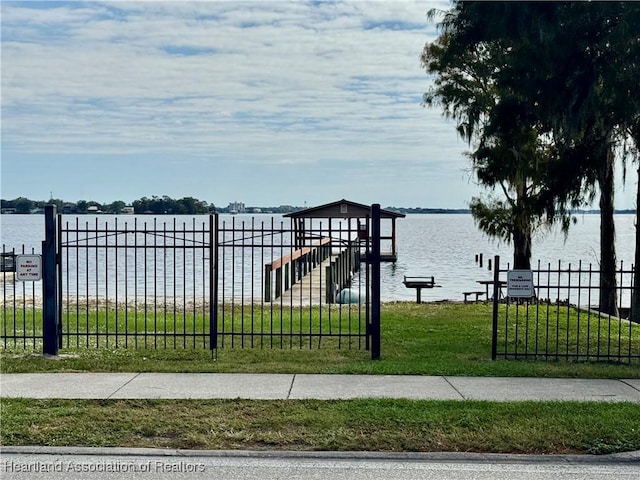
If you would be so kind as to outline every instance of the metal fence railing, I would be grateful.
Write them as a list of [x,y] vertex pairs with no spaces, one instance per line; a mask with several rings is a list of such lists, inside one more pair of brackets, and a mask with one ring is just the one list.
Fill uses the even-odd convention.
[[362,272],[360,250],[369,251],[376,242],[356,240],[356,233],[332,226],[330,235],[320,230],[305,233],[316,238],[309,244],[301,244],[295,237],[299,233],[281,221],[257,222],[253,219],[225,221],[214,215],[191,218],[126,217],[122,220],[108,216],[72,217],[57,215],[53,207],[45,209],[45,239],[42,245],[43,280],[28,282],[14,281],[16,252],[3,248],[1,260],[2,316],[1,346],[5,349],[38,349],[56,355],[59,349],[102,348],[123,348],[168,349],[235,347],[250,348],[314,348],[323,347],[369,349],[372,332],[377,332],[377,349],[371,356],[379,355],[379,311],[377,328],[371,326],[370,270],[372,254]]
[[108,220],[100,216],[82,221],[77,217],[69,221],[60,216],[58,220],[58,250],[59,254],[58,301],[61,347],[182,348],[209,347],[211,342],[213,316],[211,294],[215,285],[211,251],[214,247],[212,221],[210,217],[161,220],[155,219]]
[[499,269],[499,257],[496,256],[493,287],[493,358],[583,361],[606,361],[620,363],[640,363],[640,325],[632,308],[631,298],[634,292],[633,277],[634,268],[625,268],[622,263],[615,271],[616,284],[615,293],[617,300],[615,309],[607,311],[600,310],[600,276],[606,273],[589,265],[562,265],[560,261],[556,266],[538,264],[531,272],[534,294],[530,297],[513,297],[509,295],[508,269]]
[[[217,265],[220,273],[216,299],[219,307],[218,338],[221,346],[248,348],[315,348],[332,345],[338,348],[367,348],[368,296],[368,276],[355,274],[360,270],[359,256],[347,254],[361,247],[353,244],[357,231],[333,225],[331,233],[322,223],[306,230],[304,242],[300,240],[289,220],[244,218],[232,217],[218,223]],[[352,294],[347,302],[339,302],[337,293],[348,289]]]
[[27,250],[24,245],[9,249],[3,244],[0,259],[0,287],[2,295],[2,320],[0,340],[2,348],[36,349],[41,349],[43,340],[42,317],[40,313],[42,309],[42,281],[17,281],[16,276],[16,256],[23,254],[37,254],[33,248]]

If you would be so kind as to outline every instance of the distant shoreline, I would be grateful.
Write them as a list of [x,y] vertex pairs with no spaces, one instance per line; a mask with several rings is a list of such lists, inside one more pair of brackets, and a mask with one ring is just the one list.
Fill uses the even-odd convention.
[[[470,209],[444,209],[422,208],[419,207],[415,208],[397,208],[389,207],[386,209],[406,214],[471,214]],[[570,214],[600,214],[600,210],[573,210]],[[614,214],[636,214],[636,210],[630,209],[621,209],[617,210],[614,210]]]
[[[455,209],[423,208],[419,207],[411,208],[398,208],[388,207],[385,209],[409,215],[416,214],[471,214],[470,209]],[[257,213],[272,214],[278,214],[282,212],[274,212],[267,209],[260,209],[260,212],[249,211],[233,213],[235,215],[252,215]],[[2,210],[1,215],[43,215],[45,211],[39,211],[27,213],[20,213]],[[576,210],[570,213],[574,215],[590,214],[600,214],[600,210]],[[618,210],[614,210],[614,214],[636,214],[636,210],[630,209],[622,209]],[[89,212],[85,213],[69,213],[73,215],[88,215],[103,214],[104,212]],[[158,213],[148,212],[143,213],[135,213],[135,215],[159,215]],[[224,209],[220,209],[215,213],[224,214],[232,214]],[[133,215],[121,213],[119,215]],[[166,215],[174,215],[168,213]]]
[[[160,197],[154,195],[150,198],[144,197],[129,203],[119,200],[109,203],[101,203],[83,200],[72,202],[52,198],[46,202],[41,200],[35,201],[21,196],[12,200],[0,199],[0,214],[44,214],[46,205],[55,205],[58,213],[76,215],[114,214],[119,215],[144,215],[148,214],[159,215],[197,215],[214,213],[225,214],[288,214],[308,209],[307,205],[301,206],[288,205],[270,206],[247,205],[242,202],[232,202],[225,206],[220,206],[190,197],[176,199],[166,196]],[[471,214],[471,210],[467,208],[460,208],[385,206],[380,203],[385,210],[405,214]],[[587,214],[600,214],[600,209],[573,209],[571,213],[576,215]],[[615,209],[614,214],[636,214],[636,209]],[[365,208],[369,205],[361,204],[361,207]]]

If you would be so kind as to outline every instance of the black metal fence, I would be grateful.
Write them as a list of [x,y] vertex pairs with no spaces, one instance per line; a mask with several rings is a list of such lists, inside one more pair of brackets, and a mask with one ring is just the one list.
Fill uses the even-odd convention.
[[253,218],[232,217],[219,223],[218,232],[217,264],[220,271],[217,302],[219,309],[218,337],[221,346],[273,348],[315,348],[325,345],[333,345],[339,348],[367,348],[368,298],[368,268],[360,275],[360,250],[369,247],[355,240],[357,232],[333,225],[330,233],[326,224],[318,223],[304,232],[304,240],[291,226],[288,220],[257,221]]
[[640,363],[640,324],[633,321],[635,313],[632,309],[631,297],[633,293],[633,268],[624,268],[623,263],[615,272],[616,281],[617,309],[612,312],[603,312],[599,310],[600,288],[600,277],[604,272],[589,265],[580,264],[563,266],[560,261],[556,266],[539,264],[530,272],[533,283],[533,295],[529,297],[509,296],[508,269],[500,269],[500,257],[495,257],[493,292],[493,358],[587,361],[605,361],[623,363]]
[[118,347],[165,348],[208,347],[215,343],[212,339],[212,324],[215,320],[212,297],[215,286],[213,262],[214,236],[213,217],[198,219],[160,221],[156,218],[141,221],[135,217],[128,221],[106,221],[100,215],[89,221],[82,221],[77,217],[70,222],[58,217],[59,267],[58,301],[61,347]]
[[329,236],[321,223],[305,232],[306,238],[301,244],[299,234],[283,221],[257,222],[254,218],[222,220],[216,215],[165,220],[127,217],[123,220],[100,216],[89,218],[56,216],[52,207],[46,210],[46,233],[42,253],[45,278],[37,282],[16,282],[11,271],[15,262],[15,251],[2,251],[3,316],[1,341],[4,348],[43,349],[45,353],[57,353],[58,348],[206,348],[214,350],[219,347],[263,348],[318,348],[325,345],[343,348],[369,348],[371,335],[379,335],[379,321],[372,329],[370,284],[371,272],[375,270],[375,255],[367,255],[378,242],[357,239],[357,232],[331,225]]
[[27,254],[31,255],[36,254],[35,249],[27,249],[22,244],[18,249],[14,248],[9,249],[3,244],[0,256],[0,287],[2,291],[2,320],[0,340],[3,349],[11,348],[30,349],[36,350],[42,348],[43,335],[41,317],[39,313],[42,309],[42,282],[22,282],[16,281],[16,259],[17,255]]

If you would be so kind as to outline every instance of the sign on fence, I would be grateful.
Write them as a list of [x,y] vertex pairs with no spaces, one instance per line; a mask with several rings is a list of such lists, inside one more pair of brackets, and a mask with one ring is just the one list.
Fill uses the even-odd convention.
[[42,255],[16,255],[16,280],[23,281],[37,281],[42,279]]
[[508,297],[520,298],[527,297],[534,297],[533,279],[532,270],[509,270],[507,277],[507,293]]

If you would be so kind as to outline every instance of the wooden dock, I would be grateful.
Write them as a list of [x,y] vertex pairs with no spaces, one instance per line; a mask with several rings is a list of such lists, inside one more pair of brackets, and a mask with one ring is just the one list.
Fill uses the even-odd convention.
[[273,299],[273,303],[281,303],[285,305],[305,306],[323,303],[333,303],[333,301],[328,301],[332,296],[335,297],[334,289],[331,287],[327,290],[328,279],[326,274],[327,270],[337,257],[337,255],[333,255],[314,268],[298,281],[280,295]]
[[297,250],[265,266],[265,291],[264,300],[268,302],[279,303],[287,305],[309,305],[325,303],[335,303],[339,291],[349,285],[354,273],[358,271],[360,266],[360,251],[359,246],[345,247],[338,253],[331,253],[332,248],[328,240],[324,239],[316,245]]

